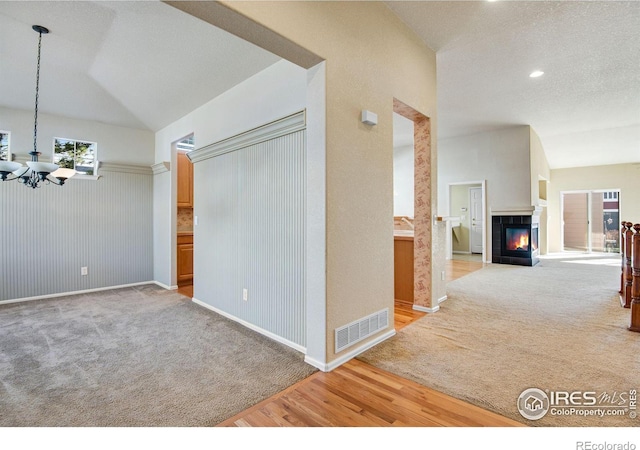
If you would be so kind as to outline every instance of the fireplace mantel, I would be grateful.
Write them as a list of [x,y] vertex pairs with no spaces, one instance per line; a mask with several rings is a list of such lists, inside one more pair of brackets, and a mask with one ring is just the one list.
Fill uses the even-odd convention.
[[531,206],[529,207],[497,207],[491,208],[491,216],[538,216],[541,214],[542,208],[541,206]]

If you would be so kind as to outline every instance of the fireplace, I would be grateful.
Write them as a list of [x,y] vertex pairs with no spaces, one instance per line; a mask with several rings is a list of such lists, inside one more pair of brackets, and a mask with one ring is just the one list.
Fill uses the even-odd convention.
[[516,215],[500,216],[496,215],[492,217],[492,262],[494,263],[533,266],[539,262],[539,225],[535,216],[526,216]]

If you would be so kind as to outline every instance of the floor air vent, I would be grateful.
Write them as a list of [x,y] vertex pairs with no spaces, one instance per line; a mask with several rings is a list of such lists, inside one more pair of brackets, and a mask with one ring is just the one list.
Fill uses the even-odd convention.
[[341,327],[335,330],[335,352],[337,353],[370,336],[383,329],[387,328],[389,324],[389,311],[388,308]]

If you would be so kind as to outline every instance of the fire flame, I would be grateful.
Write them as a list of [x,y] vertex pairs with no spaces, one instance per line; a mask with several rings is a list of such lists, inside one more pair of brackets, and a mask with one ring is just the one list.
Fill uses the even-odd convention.
[[528,233],[524,232],[526,233],[521,233],[515,236],[509,243],[509,250],[528,250],[529,248]]

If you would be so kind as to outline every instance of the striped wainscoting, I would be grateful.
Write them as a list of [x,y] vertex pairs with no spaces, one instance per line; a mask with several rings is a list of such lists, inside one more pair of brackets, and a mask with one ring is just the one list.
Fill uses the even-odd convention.
[[295,348],[304,349],[306,342],[305,263],[305,209],[306,163],[304,113],[299,114],[298,126],[280,128],[273,132],[263,133],[269,126],[248,133],[235,140],[241,144],[229,146],[229,141],[205,160],[198,156],[198,150],[194,151],[195,215],[199,219],[194,231],[194,297],[199,301],[234,319],[290,345]]
[[[153,184],[151,168],[134,170],[130,167],[120,166],[105,169],[99,180],[70,179],[65,186],[46,185],[34,190],[14,182],[0,182],[0,301],[34,297],[143,282],[153,280],[152,214],[153,200],[152,192]],[[81,275],[81,267],[87,267],[88,275]]]

